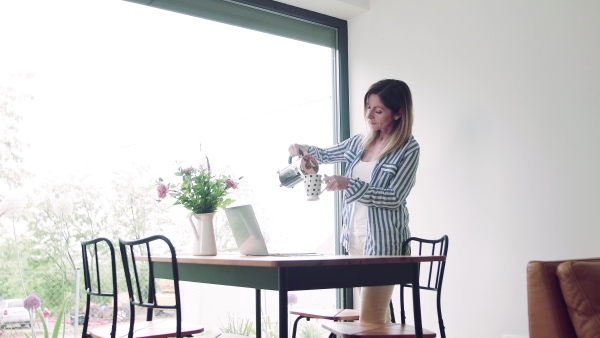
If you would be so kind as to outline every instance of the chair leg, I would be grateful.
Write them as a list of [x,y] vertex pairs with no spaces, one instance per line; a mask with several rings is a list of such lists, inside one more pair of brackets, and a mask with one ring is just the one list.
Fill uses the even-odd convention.
[[406,317],[405,313],[404,302],[404,287],[401,283],[400,288],[400,303],[401,309],[400,313],[401,317],[401,324],[405,324]]
[[[88,324],[90,313],[91,301],[91,297],[88,293],[86,299],[86,308],[83,326],[82,329],[82,337],[85,338],[89,336],[88,331],[87,333],[88,328]],[[74,320],[78,322],[77,323],[78,325],[79,318],[75,318]]]
[[[296,338],[297,326],[298,322],[303,318],[305,318],[307,317],[300,316],[299,315],[295,321],[294,321],[292,334],[292,338]],[[308,322],[311,319],[309,318],[308,318],[307,319]]]
[[446,338],[444,322],[443,321],[441,309],[441,294],[440,289],[438,289],[437,294],[437,305],[438,319],[440,332],[441,338]]

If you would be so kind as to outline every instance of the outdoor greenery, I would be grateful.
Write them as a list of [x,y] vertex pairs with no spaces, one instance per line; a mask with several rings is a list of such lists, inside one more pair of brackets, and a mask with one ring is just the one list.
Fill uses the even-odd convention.
[[19,105],[26,104],[32,100],[31,94],[20,90],[9,83],[20,85],[29,81],[33,76],[33,74],[0,74],[0,198],[2,198],[5,192],[9,189],[13,189],[21,186],[24,180],[28,178],[29,174],[22,168],[23,159],[23,151],[26,146],[19,136],[19,124],[22,120],[22,116],[18,111]]
[[250,319],[244,318],[240,318],[237,314],[227,313],[227,321],[225,324],[221,324],[220,328],[223,333],[238,334],[246,336],[250,336],[255,335],[255,331],[254,324]]
[[299,325],[297,337],[308,338],[320,338],[325,336],[329,334],[329,332],[323,329],[318,321],[307,321]]
[[[0,299],[22,298],[34,292],[53,314],[58,314],[60,305],[67,292],[73,293],[76,285],[76,270],[82,266],[80,241],[103,236],[118,244],[119,237],[133,239],[167,231],[178,233],[182,223],[173,218],[168,209],[174,206],[156,202],[156,185],[148,167],[143,165],[132,166],[130,170],[113,173],[109,183],[95,181],[84,171],[73,170],[68,181],[47,177],[43,168],[28,170],[24,156],[28,146],[21,134],[20,127],[23,117],[22,111],[27,111],[28,105],[35,101],[35,95],[28,91],[36,77],[32,74],[0,74]],[[220,218],[215,230],[219,252],[236,250],[227,222]],[[173,240],[177,248],[186,250],[190,239],[182,236]],[[80,280],[81,290],[84,283]],[[80,299],[84,299],[83,290]],[[30,182],[41,182],[34,185]]]

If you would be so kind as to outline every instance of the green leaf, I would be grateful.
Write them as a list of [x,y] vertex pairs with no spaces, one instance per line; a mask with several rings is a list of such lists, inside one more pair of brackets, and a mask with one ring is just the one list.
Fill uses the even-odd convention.
[[44,338],[47,338],[48,336],[48,331],[46,321],[44,317],[39,308],[37,309],[38,317],[41,318],[42,318],[42,322],[44,333]]
[[[52,338],[57,338],[60,330],[60,324],[64,315],[65,309],[66,309],[69,298],[65,296],[65,298],[59,312],[57,317],[56,324],[53,331]],[[46,335],[45,338],[47,338]],[[64,329],[63,332],[64,334]]]

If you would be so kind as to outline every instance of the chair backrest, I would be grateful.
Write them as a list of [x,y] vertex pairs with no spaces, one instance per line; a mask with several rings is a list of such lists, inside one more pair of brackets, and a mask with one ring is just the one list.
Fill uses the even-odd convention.
[[[106,238],[98,238],[86,241],[81,241],[83,267],[84,283],[86,294],[86,307],[84,321],[82,331],[82,338],[90,337],[87,331],[90,314],[92,296],[96,296],[112,298],[113,305],[111,337],[115,337],[115,329],[118,318],[117,314],[118,308],[116,265],[114,246],[110,240]],[[110,262],[110,266],[106,266],[105,262]],[[78,321],[80,319],[76,318],[74,320]]]
[[[135,306],[147,308],[147,321],[152,321],[153,309],[170,309],[175,310],[176,314],[177,330],[177,337],[181,338],[181,306],[179,284],[179,275],[175,250],[170,240],[164,236],[160,235],[155,235],[144,238],[135,240],[129,240],[119,239],[119,244],[127,285],[130,303],[131,315],[130,328],[134,327],[135,310]],[[158,282],[154,276],[154,267],[152,263],[152,252],[156,255],[170,255],[172,268],[171,272],[173,279],[174,293],[175,299],[174,304],[158,304],[156,296]],[[133,336],[131,328],[129,337]]]
[[[422,256],[447,256],[449,239],[447,235],[445,235],[438,239],[426,239],[415,237],[410,237],[403,243],[402,250],[403,254],[408,254]],[[446,261],[439,262],[430,262],[420,263],[421,280],[419,287],[425,290],[439,291],[441,289],[445,270]],[[406,284],[405,287],[413,287],[409,284]]]
[[[445,328],[441,308],[441,292],[446,263],[446,260],[439,262],[426,262],[420,263],[420,278],[419,289],[437,291],[436,297],[438,320],[441,338],[445,338]],[[415,237],[408,238],[403,244],[402,249],[402,254],[409,254],[421,256],[442,256],[447,257],[449,238],[445,235],[438,239],[426,239]],[[404,287],[413,288],[412,284],[400,284],[401,323],[404,324],[406,319],[406,314],[404,306]]]

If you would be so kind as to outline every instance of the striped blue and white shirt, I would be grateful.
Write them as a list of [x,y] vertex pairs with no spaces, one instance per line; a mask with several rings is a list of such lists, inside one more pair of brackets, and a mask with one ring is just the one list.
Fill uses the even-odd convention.
[[[364,255],[400,255],[403,241],[410,237],[410,231],[408,227],[409,215],[406,205],[406,198],[414,185],[419,160],[420,148],[416,140],[411,136],[405,145],[380,159],[373,169],[370,184],[352,177],[343,195],[343,225],[341,243],[347,251],[349,247],[350,229],[354,212],[354,202],[362,203],[368,207],[368,219],[366,241],[364,249]],[[309,153],[321,163],[325,164],[343,162],[347,164],[344,176],[351,177],[352,169],[360,159],[364,151],[361,143],[363,135],[358,134],[338,144],[328,148],[309,147]]]

